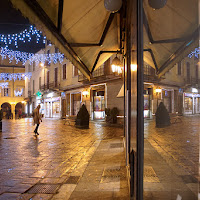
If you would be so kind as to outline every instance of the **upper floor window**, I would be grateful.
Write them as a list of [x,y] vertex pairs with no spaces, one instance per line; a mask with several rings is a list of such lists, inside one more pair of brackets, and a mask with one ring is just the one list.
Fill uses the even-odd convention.
[[63,67],[63,80],[67,79],[66,78],[66,64],[64,64]]
[[35,81],[33,79],[33,85],[32,87],[33,91],[33,95],[35,92]]
[[197,85],[198,84],[199,74],[199,70],[198,69],[199,67],[197,63],[196,68],[196,73],[195,74],[196,78],[195,76],[196,80]]
[[47,89],[49,89],[49,83],[50,71],[47,71]]
[[59,50],[56,46],[55,51],[55,53],[59,53]]
[[47,40],[47,45],[51,46],[51,44],[50,40]]
[[28,72],[31,72],[31,65],[29,63],[28,68]]
[[190,81],[190,63],[188,62],[187,61],[186,65],[187,79],[188,84]]
[[57,81],[58,77],[58,68],[55,68],[54,71],[54,79],[55,87],[59,86],[58,85],[58,79]]
[[10,97],[11,95],[11,88],[3,88],[2,91],[2,96],[5,97]]
[[[47,60],[45,63],[45,66],[50,66],[50,64]],[[47,55],[49,58],[50,52],[50,50],[47,50]]]
[[39,77],[39,88],[41,91],[41,77]]
[[74,66],[73,67],[73,77],[78,76],[78,68]]
[[177,69],[177,74],[180,75],[181,75],[181,62],[178,62]]
[[33,62],[33,71],[35,71],[35,62]]

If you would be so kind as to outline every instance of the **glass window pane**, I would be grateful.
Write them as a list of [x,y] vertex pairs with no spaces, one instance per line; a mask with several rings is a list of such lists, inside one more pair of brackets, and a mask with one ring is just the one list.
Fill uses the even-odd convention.
[[[165,200],[180,199],[197,200],[199,195],[198,193],[199,187],[198,183],[199,177],[199,138],[200,128],[199,124],[200,120],[199,114],[200,90],[200,84],[198,80],[199,66],[199,40],[198,29],[199,25],[198,18],[198,1],[194,0],[170,1],[160,1],[156,3],[152,0],[144,1],[144,27],[143,31],[144,37],[144,138],[144,200],[154,199]],[[156,73],[147,75],[145,64],[154,69]]]

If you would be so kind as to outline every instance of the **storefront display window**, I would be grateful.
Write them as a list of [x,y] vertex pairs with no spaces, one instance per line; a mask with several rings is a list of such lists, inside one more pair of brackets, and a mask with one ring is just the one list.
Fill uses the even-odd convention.
[[105,103],[104,96],[94,96],[94,118],[97,119],[104,119],[105,117]]
[[60,102],[53,102],[53,117],[58,118],[60,117]]
[[197,104],[196,102],[197,108],[197,113],[200,113],[200,98],[198,96],[197,100]]
[[60,104],[60,97],[54,97],[50,98],[44,99],[45,105],[45,117],[61,118],[59,117],[61,117]]
[[144,95],[144,118],[147,118],[151,116],[149,116],[150,114],[149,101],[149,95]]
[[190,97],[185,97],[185,103],[184,101],[185,105],[185,111],[192,111],[192,98]]

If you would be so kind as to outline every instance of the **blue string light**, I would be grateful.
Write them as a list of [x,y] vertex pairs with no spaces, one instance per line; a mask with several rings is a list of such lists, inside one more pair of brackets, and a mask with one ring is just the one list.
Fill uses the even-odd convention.
[[15,80],[13,81],[20,80],[25,80],[26,76],[30,81],[30,79],[32,75],[32,73],[30,72],[26,73],[0,73],[0,80],[8,81]]
[[200,51],[200,47],[197,48],[196,47],[194,51],[190,51],[192,52],[187,56],[190,58],[194,57],[192,56],[194,55],[197,59],[199,57]]
[[3,88],[7,88],[8,86],[8,82],[2,82],[4,83],[0,83],[0,87]]
[[2,61],[3,60],[7,58],[8,58],[10,63],[14,60],[16,61],[16,64],[21,61],[23,64],[24,65],[29,59],[29,61],[31,65],[34,61],[37,65],[41,62],[43,63],[48,62],[49,65],[52,61],[55,64],[59,62],[62,63],[64,58],[64,54],[59,53],[47,54],[36,54],[24,52],[10,50],[7,48],[5,48],[1,47],[0,56],[2,57]]
[[18,42],[21,41],[25,43],[26,42],[31,42],[32,38],[32,36],[35,36],[36,38],[36,44],[37,42],[38,44],[41,39],[45,45],[46,40],[46,36],[42,36],[42,32],[36,29],[36,27],[34,27],[31,25],[28,30],[26,29],[23,31],[17,34],[10,34],[12,35],[8,34],[9,35],[0,34],[0,42],[4,43],[6,48],[8,48],[8,45],[10,45],[14,44],[17,49],[18,47]]

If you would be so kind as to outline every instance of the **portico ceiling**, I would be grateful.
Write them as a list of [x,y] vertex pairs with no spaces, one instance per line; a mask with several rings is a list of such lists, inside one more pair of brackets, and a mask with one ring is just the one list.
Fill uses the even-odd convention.
[[[35,24],[38,29],[42,31],[51,42],[57,46],[74,65],[78,67],[83,74],[89,79],[92,71],[99,66],[113,54],[120,50],[119,19],[119,13],[112,14],[104,8],[104,0],[45,0],[11,0],[14,7],[20,10],[24,16],[28,18],[32,24]],[[144,0],[144,61],[157,69],[157,72],[160,76],[168,70],[178,61],[187,55],[198,43],[198,0],[168,0],[166,4],[162,9],[154,10],[148,5],[148,0]]]
[[150,7],[147,0],[144,0],[144,49],[152,50],[155,61],[153,61],[151,56],[150,51],[145,51],[144,56],[144,61],[155,67],[157,69],[157,73],[160,77],[162,75],[172,67],[173,67],[175,63],[179,61],[189,54],[198,45],[199,39],[198,9],[198,0],[167,0],[166,4],[163,8],[156,10]]

